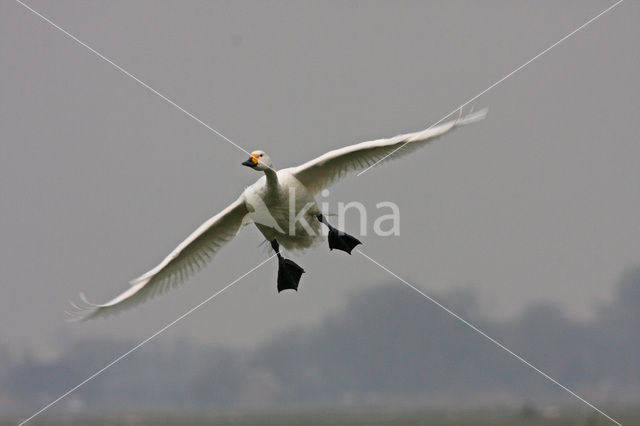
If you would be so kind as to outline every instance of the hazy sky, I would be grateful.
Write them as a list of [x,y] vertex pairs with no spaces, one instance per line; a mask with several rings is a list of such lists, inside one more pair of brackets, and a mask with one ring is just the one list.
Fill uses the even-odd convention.
[[[0,338],[17,348],[27,344],[45,349],[74,336],[111,335],[144,338],[266,258],[258,230],[247,228],[215,258],[211,265],[180,289],[112,319],[80,324],[64,323],[67,300],[84,291],[90,299],[104,302],[127,287],[127,282],[155,265],[198,225],[233,201],[259,175],[239,165],[246,155],[13,1],[0,0],[0,271]],[[363,236],[363,251],[427,292],[468,287],[477,289],[486,310],[499,317],[509,317],[536,300],[552,301],[585,318],[599,302],[611,300],[615,284],[626,270],[640,264],[640,112],[638,75],[640,70],[640,3],[628,0],[474,102],[490,109],[486,121],[453,133],[416,154],[348,179],[333,187],[328,202],[359,200],[369,207],[371,231],[378,201],[394,201],[401,209],[400,237]],[[98,2],[30,0],[30,5],[248,150],[265,149],[279,167],[295,165],[342,145],[425,128],[612,4],[606,1],[522,2]],[[313,323],[336,312],[350,292],[395,281],[362,256],[332,252],[324,245],[294,259],[307,270],[298,293],[276,294],[276,262],[271,262],[168,331],[166,336],[190,336],[209,342],[249,345],[266,339],[291,324]],[[356,214],[348,218],[347,230],[357,235]]]

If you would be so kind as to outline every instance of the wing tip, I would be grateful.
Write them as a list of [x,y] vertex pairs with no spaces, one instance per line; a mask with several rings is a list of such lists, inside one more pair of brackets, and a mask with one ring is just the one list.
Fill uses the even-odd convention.
[[85,321],[93,317],[94,312],[95,313],[99,306],[93,303],[89,302],[84,293],[80,292],[79,297],[85,306],[83,306],[71,300],[68,301],[71,306],[74,309],[70,311],[65,310],[64,313],[69,317],[64,320],[67,322],[80,322]]
[[470,124],[483,120],[487,116],[488,112],[488,108],[486,107],[474,112],[472,107],[470,112],[466,115],[462,117],[463,110],[462,106],[459,111],[459,115],[455,122],[455,125],[458,126]]

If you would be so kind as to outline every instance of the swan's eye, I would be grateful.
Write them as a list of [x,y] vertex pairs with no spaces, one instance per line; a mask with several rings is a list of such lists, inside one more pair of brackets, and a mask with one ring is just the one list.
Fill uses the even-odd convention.
[[263,154],[260,154],[260,157],[263,157]]

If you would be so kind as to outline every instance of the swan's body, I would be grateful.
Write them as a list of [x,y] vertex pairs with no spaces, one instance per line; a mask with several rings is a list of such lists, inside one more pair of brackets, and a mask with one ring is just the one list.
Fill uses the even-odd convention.
[[483,110],[422,131],[353,145],[331,151],[302,165],[276,171],[269,157],[262,151],[254,151],[249,159],[241,163],[265,174],[244,191],[238,199],[221,212],[207,221],[196,230],[156,267],[131,282],[130,288],[106,304],[91,304],[83,298],[89,307],[79,309],[79,317],[84,319],[111,314],[139,303],[185,281],[190,275],[204,266],[217,252],[221,247],[232,239],[243,225],[253,223],[277,252],[280,266],[278,278],[278,291],[287,288],[296,289],[303,270],[293,262],[282,257],[278,250],[279,244],[288,249],[305,249],[325,238],[320,231],[323,222],[329,229],[329,247],[349,252],[360,242],[356,239],[337,230],[327,223],[315,200],[315,195],[352,171],[364,169],[384,160],[413,152],[435,138],[448,132],[456,127],[481,120],[487,113]]
[[[315,217],[322,213],[315,200],[316,194],[312,192],[295,177],[295,168],[287,168],[276,172],[270,169],[265,169],[265,175],[245,190],[241,197],[244,201],[249,217],[263,235],[267,241],[277,240],[283,247],[290,250],[307,248],[322,240],[320,224]],[[294,221],[290,220],[302,213],[302,220]]]

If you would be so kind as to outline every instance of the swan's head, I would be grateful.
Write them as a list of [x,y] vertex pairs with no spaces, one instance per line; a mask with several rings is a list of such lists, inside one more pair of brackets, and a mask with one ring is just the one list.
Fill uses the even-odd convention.
[[259,171],[264,171],[264,170],[273,168],[272,162],[268,155],[264,151],[258,150],[252,152],[248,160],[242,163],[241,164],[252,168]]

